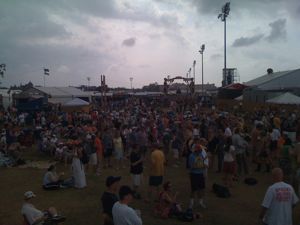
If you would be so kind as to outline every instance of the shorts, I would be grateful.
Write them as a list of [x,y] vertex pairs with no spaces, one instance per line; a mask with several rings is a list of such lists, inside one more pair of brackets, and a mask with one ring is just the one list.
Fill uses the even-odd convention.
[[173,149],[173,156],[175,159],[179,159],[179,150],[178,149],[174,149],[173,147],[172,151]]
[[112,156],[113,150],[114,149],[106,149],[104,153],[104,158],[107,158]]
[[97,165],[97,153],[92,153],[89,157],[89,164],[92,165]]
[[140,186],[141,184],[141,176],[142,178],[141,174],[131,174],[132,178],[133,185],[136,186]]
[[123,159],[123,150],[121,149],[115,149],[115,157],[118,161],[119,160]]
[[163,181],[163,176],[150,176],[149,179],[149,186],[153,186],[157,187],[161,185],[162,185]]
[[205,189],[205,181],[204,174],[195,174],[191,173],[190,175],[191,189],[192,192],[199,191]]
[[224,173],[233,174],[235,173],[235,163],[234,161],[232,162],[224,162],[223,167],[223,171]]
[[277,145],[278,141],[271,141],[270,146],[270,151],[273,152],[277,150]]

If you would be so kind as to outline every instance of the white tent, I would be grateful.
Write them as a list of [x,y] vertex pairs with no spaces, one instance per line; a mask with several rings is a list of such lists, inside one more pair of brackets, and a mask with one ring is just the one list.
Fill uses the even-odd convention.
[[73,107],[78,106],[88,106],[89,104],[89,102],[87,102],[79,98],[74,98],[76,99],[73,99],[65,103],[64,106],[75,106]]
[[287,92],[288,93],[285,93],[281,95],[271,99],[267,100],[267,103],[284,104],[294,104],[299,105],[300,103],[300,97],[297,96],[291,93]]

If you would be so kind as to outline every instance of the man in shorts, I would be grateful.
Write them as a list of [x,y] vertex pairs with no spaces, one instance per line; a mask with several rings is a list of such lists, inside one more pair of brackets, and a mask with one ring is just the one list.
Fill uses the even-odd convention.
[[206,208],[206,206],[203,201],[205,186],[205,179],[207,170],[209,165],[209,161],[205,150],[203,146],[199,144],[198,144],[194,147],[194,151],[190,154],[188,162],[189,163],[190,173],[191,191],[191,195],[189,207],[190,208],[192,209],[194,205],[194,200],[197,196],[199,199],[199,204],[202,208]]
[[163,178],[165,170],[164,165],[165,167],[165,158],[164,153],[160,150],[160,146],[156,144],[156,145],[153,146],[152,152],[150,158],[150,168],[149,185],[148,198],[146,201],[150,202],[152,195],[153,192],[156,192],[158,198],[159,192],[159,188],[162,184],[163,182]]

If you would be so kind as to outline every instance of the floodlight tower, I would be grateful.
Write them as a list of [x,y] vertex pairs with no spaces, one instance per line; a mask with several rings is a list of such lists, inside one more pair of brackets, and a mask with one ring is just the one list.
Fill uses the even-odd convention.
[[88,85],[88,90],[90,86],[90,83],[91,77],[87,77]]
[[230,10],[230,2],[227,2],[222,8],[222,10],[220,14],[218,15],[218,19],[221,19],[222,22],[224,22],[224,61],[223,78],[223,82],[225,81],[226,77],[227,70],[226,61],[226,19],[229,14]]
[[194,60],[193,63],[193,74],[194,84],[195,82],[195,72],[196,60]]
[[205,46],[203,43],[199,51],[200,55],[201,53],[202,59],[202,83],[201,87],[202,91],[202,95],[204,95],[204,76],[203,61],[203,56],[205,48]]
[[131,86],[131,90],[133,91],[133,85],[132,87],[133,77],[131,77],[129,78]]

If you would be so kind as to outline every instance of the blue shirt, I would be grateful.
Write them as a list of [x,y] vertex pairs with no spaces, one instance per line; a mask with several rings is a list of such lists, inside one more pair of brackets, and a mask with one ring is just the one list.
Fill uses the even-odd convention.
[[203,174],[206,170],[206,168],[194,168],[194,166],[193,166],[197,157],[200,156],[203,160],[204,165],[208,167],[208,163],[209,163],[207,155],[205,151],[205,150],[200,151],[202,152],[198,151],[200,152],[195,152],[191,153],[189,157],[188,164],[190,169],[190,173],[195,174]]

